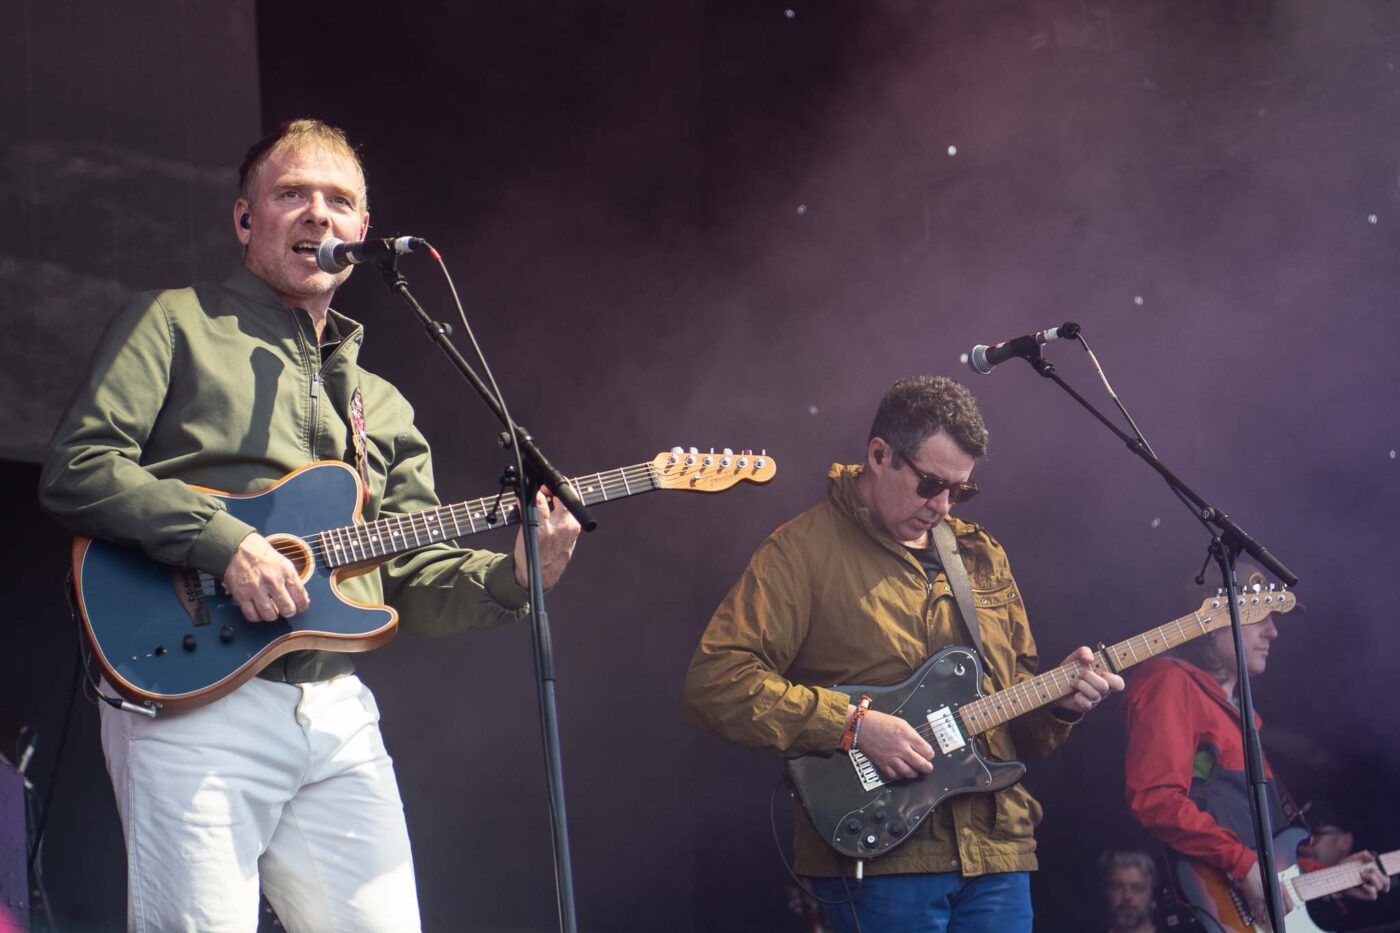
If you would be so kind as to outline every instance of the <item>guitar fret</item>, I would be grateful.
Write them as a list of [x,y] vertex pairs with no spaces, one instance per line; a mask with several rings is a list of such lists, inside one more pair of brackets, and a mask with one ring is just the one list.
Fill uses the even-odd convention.
[[323,559],[328,567],[333,567],[337,566],[326,538],[326,532],[322,531],[314,536],[314,541],[316,546],[319,550]]
[[[438,541],[447,541],[519,522],[524,517],[517,500],[497,496],[440,506],[436,508],[323,530],[308,538],[328,567],[338,567],[390,555]],[[647,462],[593,474],[592,479],[570,478],[566,480],[587,505],[662,488],[654,463]],[[1011,702],[1027,702],[1023,696]]]

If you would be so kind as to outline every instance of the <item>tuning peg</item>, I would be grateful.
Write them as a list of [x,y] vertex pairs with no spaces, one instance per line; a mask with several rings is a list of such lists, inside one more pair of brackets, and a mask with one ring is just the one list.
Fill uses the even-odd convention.
[[671,448],[671,453],[676,455],[680,455],[685,452],[683,447],[679,446],[674,446],[676,447]]
[[752,456],[752,449],[742,449],[741,452],[741,456]]
[[690,454],[694,455],[699,453],[697,447],[691,446],[688,451]]
[[723,456],[732,456],[734,452],[732,449],[726,447],[722,451]]

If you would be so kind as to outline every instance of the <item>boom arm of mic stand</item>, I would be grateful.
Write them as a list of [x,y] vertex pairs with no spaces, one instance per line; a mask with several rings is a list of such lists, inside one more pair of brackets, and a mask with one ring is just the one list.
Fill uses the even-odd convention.
[[1027,362],[1042,376],[1052,381],[1074,399],[1162,477],[1170,487],[1184,495],[1197,510],[1198,518],[1216,527],[1223,541],[1237,552],[1242,551],[1254,557],[1262,567],[1287,585],[1294,586],[1298,583],[1298,577],[1264,547],[1221,510],[1211,505],[1188,486],[1149,451],[1142,441],[1124,432],[1057,374],[1053,365],[1038,352],[1027,358]]
[[1218,560],[1229,599],[1229,608],[1238,663],[1241,706],[1240,726],[1246,761],[1246,773],[1251,792],[1250,801],[1261,880],[1274,930],[1281,930],[1284,914],[1272,846],[1272,835],[1267,803],[1267,778],[1264,770],[1245,662],[1234,572],[1234,559],[1241,549],[1247,551],[1272,573],[1289,585],[1297,584],[1296,576],[1221,511],[1208,504],[1161,463],[1139,438],[1128,435],[1111,422],[1080,394],[1060,378],[1049,361],[1038,351],[1026,359],[1040,375],[1053,381],[1125,443],[1127,447],[1145,461],[1173,488],[1186,497],[1206,524],[1218,529],[1211,543],[1212,553]]
[[[408,289],[407,282],[395,264],[386,264],[381,270],[390,289],[402,299],[417,315],[429,335],[474,389],[502,424],[509,430],[510,424],[499,401],[448,338],[444,326],[431,318]],[[579,522],[583,530],[590,532],[596,528],[597,523],[575,489],[557,468],[547,460],[528,434],[520,426],[515,426],[515,437],[527,469],[560,500]]]

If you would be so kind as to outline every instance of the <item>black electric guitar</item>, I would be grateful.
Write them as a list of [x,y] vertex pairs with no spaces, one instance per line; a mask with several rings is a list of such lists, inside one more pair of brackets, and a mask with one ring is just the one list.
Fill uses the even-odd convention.
[[[858,749],[811,754],[787,760],[786,768],[806,812],[824,841],[844,855],[861,860],[883,855],[904,841],[938,804],[954,795],[980,791],[996,791],[1018,782],[1025,773],[1024,763],[986,758],[977,747],[977,735],[1071,694],[1081,667],[1071,662],[988,696],[981,691],[983,671],[975,650],[957,645],[938,652],[905,681],[893,686],[836,686],[832,688],[855,697],[868,693],[873,699],[870,709],[901,717],[926,738],[934,749],[933,771],[908,780],[887,781]],[[1093,670],[1118,672],[1197,637],[1229,625],[1228,598],[1212,596],[1195,612],[1094,653]],[[1240,616],[1245,624],[1257,623],[1271,613],[1287,613],[1297,604],[1292,592],[1269,589],[1239,595]]]
[[[223,500],[229,513],[253,526],[293,563],[311,600],[307,611],[272,622],[249,622],[213,576],[155,562],[136,549],[83,537],[75,538],[72,551],[73,580],[86,637],[108,683],[125,698],[153,710],[198,707],[228,694],[282,654],[303,648],[362,653],[386,643],[396,631],[398,615],[390,606],[357,603],[339,591],[342,580],[370,571],[385,560],[417,548],[519,523],[519,510],[512,496],[487,497],[365,523],[360,520],[363,487],[356,471],[338,460],[309,464],[255,493],[238,495],[200,489]],[[656,490],[719,492],[742,482],[767,483],[777,468],[767,453],[687,453],[678,448],[647,462],[569,480],[588,506]]]

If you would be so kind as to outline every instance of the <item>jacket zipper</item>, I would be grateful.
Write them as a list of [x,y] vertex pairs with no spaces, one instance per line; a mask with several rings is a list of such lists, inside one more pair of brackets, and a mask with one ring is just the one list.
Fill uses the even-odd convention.
[[313,368],[311,384],[311,423],[312,429],[311,434],[310,455],[313,460],[317,458],[317,443],[319,432],[319,400],[321,392],[321,371]]

